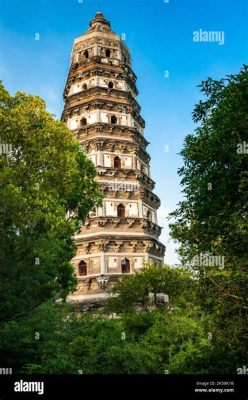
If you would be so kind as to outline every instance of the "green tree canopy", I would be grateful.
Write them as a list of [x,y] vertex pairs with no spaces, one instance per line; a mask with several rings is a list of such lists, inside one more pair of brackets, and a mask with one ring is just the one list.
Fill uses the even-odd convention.
[[169,302],[172,304],[183,305],[192,303],[197,289],[197,283],[191,273],[179,268],[173,268],[167,265],[165,265],[161,268],[152,263],[147,263],[140,271],[133,275],[123,276],[113,289],[112,292],[113,297],[109,300],[109,309],[122,312],[122,311],[133,310],[137,305],[139,303],[143,304],[145,311],[149,298],[149,293],[154,294],[154,301],[156,305],[156,295],[159,293],[163,293],[169,295]]
[[[247,345],[247,313],[248,307],[247,296],[248,278],[247,273],[248,251],[248,149],[248,67],[244,65],[239,74],[229,76],[220,80],[209,79],[200,85],[201,91],[206,98],[194,107],[193,118],[198,125],[194,134],[186,137],[184,147],[181,153],[184,161],[183,167],[179,170],[185,198],[171,215],[175,219],[175,223],[171,224],[171,235],[180,242],[180,253],[184,262],[191,262],[190,268],[194,268],[198,272],[199,284],[199,303],[208,312],[212,314],[213,320],[213,330],[219,341],[232,349],[239,347],[241,354]],[[223,262],[219,263],[220,257]]]
[[69,129],[62,122],[55,120],[46,110],[44,101],[38,97],[19,92],[12,97],[1,84],[0,89],[0,143],[1,147],[0,160],[0,314],[2,321],[27,313],[49,297],[60,296],[64,297],[75,288],[76,279],[70,261],[76,252],[73,236],[79,225],[83,223],[89,211],[100,203],[102,196],[95,178],[96,172],[93,164],[84,155]]

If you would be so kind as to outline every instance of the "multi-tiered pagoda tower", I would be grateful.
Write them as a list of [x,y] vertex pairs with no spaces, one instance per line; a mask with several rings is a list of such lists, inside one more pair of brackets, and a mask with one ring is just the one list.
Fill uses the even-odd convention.
[[70,69],[64,93],[65,105],[62,117],[77,138],[86,154],[96,166],[98,180],[104,193],[103,205],[91,213],[80,233],[76,235],[77,253],[73,260],[78,275],[78,289],[75,295],[98,293],[111,287],[122,274],[134,273],[140,269],[146,261],[151,260],[162,266],[165,246],[157,240],[162,230],[157,223],[157,210],[161,202],[153,192],[155,182],[150,178],[149,156],[146,150],[148,143],[144,136],[145,123],[140,114],[140,107],[136,100],[138,93],[135,83],[137,78],[132,70],[129,50],[120,37],[111,30],[109,21],[105,19],[102,13],[98,12],[85,33],[74,41]]

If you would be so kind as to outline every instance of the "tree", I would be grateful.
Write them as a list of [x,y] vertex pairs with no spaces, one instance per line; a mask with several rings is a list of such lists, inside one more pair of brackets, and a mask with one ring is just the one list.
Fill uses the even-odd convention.
[[149,299],[149,292],[154,293],[154,301],[156,306],[156,297],[157,293],[164,293],[168,295],[170,303],[180,305],[178,304],[184,305],[193,301],[197,288],[197,284],[191,273],[179,268],[175,268],[165,265],[161,268],[152,263],[148,263],[136,274],[129,276],[123,276],[119,282],[115,286],[112,290],[112,296],[109,302],[108,308],[113,311],[127,312],[133,310],[140,302],[143,306],[144,310],[146,310]]
[[247,341],[246,329],[247,325],[247,288],[248,280],[247,275],[248,191],[248,159],[247,152],[248,112],[248,67],[244,65],[239,74],[229,76],[218,81],[210,78],[200,85],[201,91],[207,98],[197,104],[193,112],[193,119],[198,125],[195,131],[195,135],[187,135],[181,155],[184,161],[183,167],[179,170],[185,198],[171,215],[176,220],[171,226],[171,236],[180,241],[180,252],[183,262],[192,264],[188,268],[197,270],[199,282],[199,292],[198,301],[202,308],[212,315],[212,321],[213,331],[220,343],[231,351],[241,354],[245,348]]
[[67,304],[58,306],[51,302],[47,302],[38,307],[33,313],[29,315],[20,323],[13,321],[6,323],[0,333],[0,358],[2,365],[13,369],[13,373],[25,372],[32,373],[43,373],[52,374],[56,373],[81,374],[107,374],[152,373],[156,372],[157,359],[147,346],[145,347],[132,337],[123,325],[121,320],[111,319],[105,316],[92,316],[88,314],[75,315]]
[[64,297],[75,288],[76,280],[70,260],[75,254],[74,234],[91,209],[100,204],[102,196],[95,178],[96,172],[93,164],[84,155],[69,129],[61,122],[56,120],[46,111],[44,101],[37,97],[18,92],[15,96],[10,96],[1,83],[0,90],[0,120],[1,126],[0,135],[1,141],[0,166],[0,314],[2,322],[28,313],[50,297]]

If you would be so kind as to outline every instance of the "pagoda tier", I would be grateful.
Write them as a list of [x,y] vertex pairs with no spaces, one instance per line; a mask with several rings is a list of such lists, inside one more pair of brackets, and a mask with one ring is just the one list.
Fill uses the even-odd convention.
[[76,237],[77,255],[72,259],[78,278],[78,287],[73,296],[98,293],[111,288],[123,274],[131,274],[137,272],[149,260],[154,262],[160,267],[163,263],[165,246],[157,240],[162,231],[157,222],[157,210],[160,205],[160,200],[153,192],[155,184],[150,175],[150,157],[146,150],[149,143],[144,136],[145,121],[140,114],[141,109],[136,99],[138,92],[136,85],[136,76],[132,70],[129,50],[123,41],[111,29],[110,24],[101,13],[97,13],[86,32],[75,40],[71,57],[71,64],[64,92],[65,105],[61,118],[73,132],[87,157],[94,163],[97,173],[97,179],[104,194],[103,205],[92,211]]

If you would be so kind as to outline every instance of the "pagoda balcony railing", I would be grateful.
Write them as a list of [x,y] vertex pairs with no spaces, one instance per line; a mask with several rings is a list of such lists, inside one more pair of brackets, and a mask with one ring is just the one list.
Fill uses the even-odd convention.
[[129,103],[128,104],[124,103],[123,106],[124,107],[128,105],[131,105],[132,109],[133,107],[138,114],[141,110],[141,108],[138,102],[134,99],[130,93],[122,89],[114,88],[109,88],[101,86],[92,86],[85,89],[83,89],[75,93],[67,94],[66,99],[65,107],[64,110],[66,110],[70,109],[74,107],[71,103],[74,101],[78,101],[82,99],[88,99],[88,97],[96,96],[96,97],[102,94],[104,96],[103,99],[107,99],[105,97],[110,95],[118,99],[123,98],[129,101]]
[[157,237],[161,234],[162,228],[157,224],[151,221],[147,218],[140,218],[129,216],[122,217],[110,216],[97,216],[88,218],[87,219],[82,229],[86,228],[88,229],[93,228],[97,228],[101,227],[105,229],[108,228],[116,229],[120,232],[125,228],[132,229],[136,228],[140,230],[137,232],[144,232],[152,235]]
[[151,206],[157,210],[161,204],[159,197],[151,191],[144,187],[140,185],[135,183],[117,182],[101,182],[100,180],[100,185],[105,197],[108,198],[127,198],[131,199],[136,198],[142,199],[147,204]]
[[153,205],[156,209],[160,207],[161,203],[160,198],[155,194],[151,191],[146,188],[142,188],[142,198],[143,200],[147,200],[148,203],[152,203]]
[[102,136],[109,136],[110,134],[114,135],[118,134],[125,135],[125,137],[130,134],[130,138],[137,142],[145,148],[148,146],[149,142],[145,139],[143,135],[136,127],[132,127],[127,125],[114,125],[109,123],[99,122],[94,123],[86,125],[76,129],[72,130],[77,137],[83,140],[89,140],[89,134],[94,134],[94,136],[99,136],[99,134]]
[[144,200],[151,202],[158,208],[160,206],[161,202],[159,197],[151,191],[149,190],[145,187],[137,183],[126,183],[125,181],[121,182],[106,182],[98,181],[100,184],[101,188],[105,195],[105,196],[109,193],[113,193],[113,194],[112,198],[116,198],[123,193],[127,193],[126,192],[134,194],[138,194],[141,199]]
[[147,187],[152,190],[155,186],[155,182],[148,176],[140,171],[136,169],[126,168],[115,168],[98,166],[96,167],[98,175],[99,176],[106,176],[120,178],[134,178],[141,182],[145,187]]
[[105,151],[105,150],[113,152],[120,151],[120,143],[123,147],[122,151],[124,154],[129,153],[134,153],[147,165],[151,159],[149,154],[140,146],[136,143],[131,142],[125,138],[118,139],[114,138],[91,137],[90,139],[86,139],[85,141],[81,142],[81,146],[86,154],[92,152],[92,150],[101,151]]

